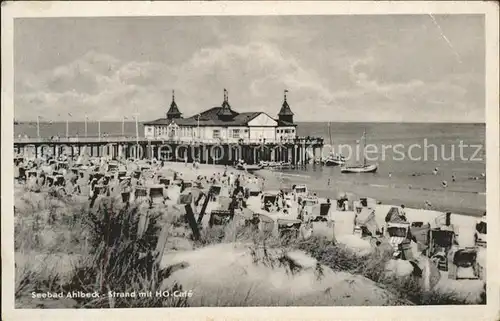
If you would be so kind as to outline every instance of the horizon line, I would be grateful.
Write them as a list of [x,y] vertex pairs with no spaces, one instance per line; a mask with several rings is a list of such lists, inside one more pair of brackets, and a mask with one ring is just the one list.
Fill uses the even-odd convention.
[[[434,124],[486,124],[486,121],[395,121],[389,120],[375,121],[365,120],[361,121],[345,120],[337,120],[333,121],[325,120],[320,121],[310,120],[306,120],[304,121],[296,121],[295,124],[304,123],[386,123],[423,124],[427,123]],[[13,119],[13,122],[28,123],[36,123],[38,120],[25,120]],[[102,120],[99,122],[106,123],[111,123],[113,122],[122,123],[122,120]],[[80,120],[68,120],[68,123],[86,122],[84,118]],[[52,121],[52,123],[66,123],[66,120],[58,120]],[[88,119],[87,122],[90,123],[96,123],[100,120],[92,120]],[[135,120],[128,120],[124,123],[135,123]],[[151,120],[138,120],[139,123],[148,122]],[[39,122],[45,124],[50,122],[45,120]]]

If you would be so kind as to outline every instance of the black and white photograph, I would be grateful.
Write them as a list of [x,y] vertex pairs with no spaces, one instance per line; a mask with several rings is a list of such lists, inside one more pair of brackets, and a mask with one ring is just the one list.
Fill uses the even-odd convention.
[[[141,308],[258,307],[326,307],[469,306],[481,312],[498,305],[498,279],[487,254],[498,253],[498,88],[490,90],[488,72],[498,77],[498,49],[498,39],[488,39],[489,11],[498,25],[498,6],[484,4],[458,12],[341,13],[330,10],[282,11],[262,3],[198,3],[199,12],[178,2],[175,10],[164,3],[161,11],[118,13],[127,2],[113,4],[118,14],[89,13],[89,2],[79,15],[77,2],[68,16],[51,13],[58,6],[52,1],[25,15],[9,16],[10,48],[11,75],[2,74],[12,92],[2,102],[2,198],[2,230],[9,229],[9,242],[2,245],[2,265],[10,264],[12,284],[8,293],[15,310],[68,310]],[[495,313],[479,312],[493,320]],[[492,58],[488,43],[494,43]],[[449,319],[443,312],[435,317]]]

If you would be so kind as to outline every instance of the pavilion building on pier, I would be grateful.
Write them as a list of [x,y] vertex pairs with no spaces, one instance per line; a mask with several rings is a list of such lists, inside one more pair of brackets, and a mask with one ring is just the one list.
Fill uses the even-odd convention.
[[283,103],[276,119],[264,112],[237,112],[229,105],[228,93],[224,88],[224,98],[221,106],[213,107],[200,113],[184,119],[175,100],[174,92],[170,107],[165,116],[167,117],[144,123],[145,138],[149,140],[157,140],[210,143],[275,143],[293,141],[296,137],[296,124],[293,119],[294,115],[287,101],[287,90],[285,90]]

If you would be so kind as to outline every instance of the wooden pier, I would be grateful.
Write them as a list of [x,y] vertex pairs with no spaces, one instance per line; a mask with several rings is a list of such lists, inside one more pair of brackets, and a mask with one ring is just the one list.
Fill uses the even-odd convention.
[[59,156],[64,153],[71,157],[84,153],[92,157],[99,157],[106,156],[112,159],[153,159],[169,161],[184,161],[191,162],[196,159],[201,163],[231,165],[242,158],[247,164],[256,164],[261,161],[290,162],[295,165],[305,165],[313,159],[318,159],[322,156],[323,139],[309,137],[277,142],[250,142],[228,143],[222,142],[170,141],[140,138],[110,137],[91,137],[87,138],[64,138],[53,140],[40,138],[14,139],[14,151],[19,155],[26,155],[28,149],[35,150],[31,155],[37,158],[47,155]]

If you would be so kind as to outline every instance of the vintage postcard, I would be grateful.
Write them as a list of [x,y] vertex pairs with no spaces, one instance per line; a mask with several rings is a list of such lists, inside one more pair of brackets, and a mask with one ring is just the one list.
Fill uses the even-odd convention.
[[498,5],[492,2],[4,2],[2,10],[2,320],[68,319],[271,320],[392,319],[499,320],[499,158]]

